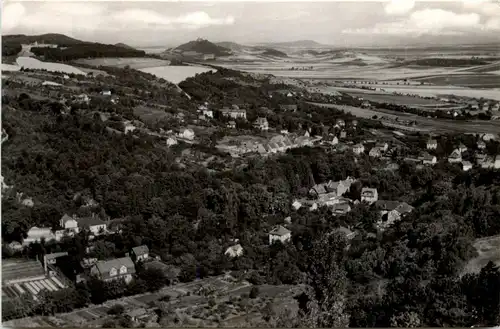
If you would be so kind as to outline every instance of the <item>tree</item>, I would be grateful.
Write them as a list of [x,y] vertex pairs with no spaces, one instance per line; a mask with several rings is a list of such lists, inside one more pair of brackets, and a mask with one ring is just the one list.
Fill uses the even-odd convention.
[[251,291],[250,289],[249,297],[252,299],[256,299],[259,294],[259,288],[255,286],[252,286]]

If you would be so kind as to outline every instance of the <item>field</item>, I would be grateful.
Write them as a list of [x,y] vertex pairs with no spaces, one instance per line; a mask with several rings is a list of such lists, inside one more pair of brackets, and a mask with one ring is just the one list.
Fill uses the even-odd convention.
[[485,121],[473,120],[469,121],[447,120],[440,120],[423,117],[408,113],[404,113],[382,109],[368,109],[343,105],[321,104],[315,104],[320,106],[337,108],[361,118],[373,118],[373,116],[389,118],[393,120],[397,118],[417,122],[417,129],[426,130],[433,130],[441,133],[446,132],[471,133],[491,133],[496,134],[500,132],[500,121]]
[[170,82],[177,84],[186,79],[194,76],[197,74],[215,70],[209,68],[197,66],[161,66],[157,67],[153,67],[138,69],[143,72],[152,74],[160,78],[162,78]]
[[434,99],[429,99],[409,96],[401,95],[397,95],[378,93],[366,93],[346,90],[342,90],[346,93],[356,97],[360,97],[366,100],[379,103],[391,103],[401,105],[405,105],[417,107],[420,106],[442,106],[448,104]]
[[104,58],[82,59],[76,60],[75,63],[80,63],[95,66],[106,66],[124,68],[126,65],[133,69],[140,69],[153,67],[166,66],[170,64],[171,61],[152,58],[143,57],[145,58]]
[[86,73],[80,69],[69,65],[57,63],[45,62],[40,61],[34,58],[26,57],[18,57],[16,62],[18,66],[30,69],[44,69],[48,71],[55,72],[61,72],[69,74],[74,73],[72,74],[77,74],[86,75]]
[[428,77],[418,78],[418,81],[439,85],[450,85],[463,87],[476,88],[500,88],[500,79],[497,75],[491,74],[485,74],[477,73],[475,74],[462,74],[444,75],[434,76]]
[[[282,285],[278,286],[266,285],[259,286],[259,293],[257,298],[253,299],[247,298],[252,285],[245,281],[236,281],[222,277],[212,277],[184,284],[180,284],[165,288],[158,292],[122,298],[72,312],[48,317],[42,316],[14,320],[3,323],[8,327],[34,327],[91,326],[99,326],[112,317],[106,314],[113,305],[120,304],[128,311],[140,308],[144,308],[152,311],[157,306],[157,302],[165,296],[169,295],[171,301],[167,302],[184,325],[216,326],[215,318],[219,318],[220,327],[249,326],[250,319],[261,319],[261,309],[269,302],[273,302],[275,307],[291,309],[293,311],[297,309],[297,303],[292,297],[300,292],[301,286],[294,286]],[[203,288],[208,291],[215,289],[215,293],[204,294],[199,288]],[[209,299],[215,300],[215,305],[209,306]]]
[[165,110],[160,109],[143,106],[138,106],[133,109],[134,115],[137,115],[143,121],[154,123],[159,120],[169,117],[169,114],[164,111]]
[[464,270],[463,274],[470,273],[476,273],[490,261],[493,261],[498,266],[500,266],[500,235],[496,236],[479,239],[475,240],[474,246],[478,252],[478,256],[469,261]]

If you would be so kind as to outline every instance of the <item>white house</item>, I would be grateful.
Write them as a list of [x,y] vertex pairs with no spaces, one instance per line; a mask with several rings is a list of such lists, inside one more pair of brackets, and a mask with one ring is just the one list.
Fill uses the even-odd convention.
[[462,153],[467,151],[467,147],[462,143],[461,142],[457,149]]
[[353,146],[353,149],[352,149],[354,153],[359,155],[360,154],[364,153],[365,149],[365,147],[361,144],[357,144]]
[[377,201],[378,199],[378,192],[376,188],[362,188],[361,195],[361,201],[364,201],[369,203],[373,203]]
[[46,241],[49,241],[56,238],[54,234],[52,233],[52,229],[50,228],[39,228],[35,226],[30,229],[27,233],[27,237],[23,241],[23,246],[29,245],[30,243],[39,242],[43,239]]
[[91,269],[90,273],[94,276],[103,281],[111,281],[120,279],[124,279],[126,283],[130,283],[132,279],[132,275],[135,274],[135,267],[133,262],[130,257],[125,257],[106,261],[100,261],[95,264]]
[[147,260],[149,257],[149,248],[145,245],[140,245],[142,246],[133,247],[131,251],[131,258],[134,262],[143,261]]
[[188,128],[183,128],[185,129],[181,129],[178,134],[178,137],[183,138],[189,140],[193,140],[195,136],[195,134],[193,130]]
[[107,224],[103,220],[99,218],[99,216],[93,213],[90,217],[78,218],[76,220],[78,223],[79,230],[86,230],[97,236],[101,234],[101,232],[105,232],[107,228]]
[[171,136],[172,137],[168,137],[166,141],[167,147],[170,147],[174,145],[178,144],[178,143],[176,138]]
[[239,118],[246,119],[246,110],[244,109],[240,109],[238,106],[234,105],[233,108],[224,108],[220,110],[222,116],[229,117],[233,119],[237,119]]
[[428,150],[433,150],[437,149],[438,144],[437,141],[438,140],[433,139],[429,139],[431,140],[427,141],[427,145],[426,146]]
[[462,165],[463,171],[467,171],[471,169],[472,169],[472,163],[468,161],[462,161]]
[[458,163],[462,161],[462,159],[461,152],[457,149],[455,149],[448,158],[448,162],[451,163]]
[[226,250],[224,254],[232,258],[238,257],[242,255],[244,250],[240,244],[236,244],[236,245],[230,247]]
[[213,118],[213,111],[208,109],[204,109],[203,111],[202,109],[202,114],[207,117],[212,118]]
[[423,165],[424,164],[433,165],[437,163],[437,157],[429,154],[425,154],[422,158]]
[[267,131],[269,128],[269,124],[267,119],[262,117],[260,117],[256,119],[256,120],[253,124],[254,128],[259,129],[265,131]]
[[482,150],[486,148],[486,143],[483,141],[481,140],[477,142],[477,148]]
[[369,155],[371,157],[378,158],[382,156],[380,148],[376,147],[374,147],[370,150]]
[[106,96],[111,96],[111,91],[109,90],[102,90],[101,93],[101,95]]
[[269,233],[269,244],[271,245],[276,241],[280,241],[281,243],[285,243],[291,240],[291,231],[284,227],[280,225],[275,228]]
[[236,127],[236,122],[234,121],[229,121],[226,126],[227,128],[231,129],[235,129]]
[[60,226],[64,231],[78,233],[79,231],[77,219],[76,215],[73,215],[73,217],[68,216],[70,215],[64,214],[62,218],[60,220]]

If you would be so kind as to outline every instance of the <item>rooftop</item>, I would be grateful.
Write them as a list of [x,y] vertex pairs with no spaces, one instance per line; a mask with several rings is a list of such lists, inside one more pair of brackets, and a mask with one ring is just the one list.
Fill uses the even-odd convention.
[[272,230],[269,234],[272,235],[284,236],[285,235],[291,233],[291,231],[280,225]]
[[149,249],[146,245],[143,245],[139,246],[132,248],[133,253],[136,255],[142,255],[147,254],[149,253]]
[[33,277],[45,275],[45,272],[41,262],[35,260],[25,259],[3,259],[2,262],[2,283],[7,281],[20,279]]

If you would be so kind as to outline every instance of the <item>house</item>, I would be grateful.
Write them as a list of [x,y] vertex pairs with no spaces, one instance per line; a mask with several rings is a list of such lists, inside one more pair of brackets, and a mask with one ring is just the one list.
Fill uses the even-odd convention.
[[60,220],[60,226],[64,231],[78,233],[79,231],[77,219],[76,215],[75,213],[72,217],[68,216],[70,215],[64,214]]
[[467,147],[462,143],[460,143],[460,144],[457,149],[458,149],[459,152],[462,153],[467,151]]
[[269,233],[269,244],[271,245],[276,241],[280,241],[281,243],[285,243],[291,240],[291,231],[284,227],[280,225],[275,228]]
[[371,106],[370,102],[365,100],[365,101],[362,102],[361,107],[364,108],[369,108]]
[[481,140],[477,142],[477,148],[481,150],[485,149],[486,147],[486,143],[483,141]]
[[137,128],[131,123],[133,122],[127,121],[125,121],[124,124],[124,133],[127,134],[128,132],[132,132]]
[[357,127],[358,125],[358,120],[352,120],[351,124],[352,124],[353,127]]
[[293,204],[292,202],[292,207],[296,210],[300,209],[302,205],[298,200],[294,200]]
[[236,119],[241,118],[246,120],[246,110],[244,109],[240,109],[238,106],[234,105],[233,104],[233,108],[224,108],[220,110],[222,116],[227,117],[234,119]]
[[178,136],[179,138],[183,138],[191,141],[192,140],[194,139],[195,135],[194,131],[191,129],[187,128],[183,128],[179,130]]
[[29,245],[31,243],[39,242],[43,239],[48,242],[49,241],[54,239],[55,241],[56,237],[50,228],[39,228],[35,226],[30,229],[27,233],[27,237],[23,240],[23,246]]
[[490,169],[495,168],[495,162],[493,158],[486,155],[480,163],[481,167],[484,169]]
[[111,96],[111,91],[109,90],[102,90],[101,93],[101,95],[106,96]]
[[333,205],[331,209],[332,209],[333,216],[334,215],[342,215],[347,213],[351,211],[351,208],[349,204],[350,203],[344,202],[340,203],[338,203]]
[[471,109],[476,110],[480,109],[479,108],[479,105],[477,101],[473,101],[469,103]]
[[315,196],[317,197],[323,194],[327,193],[326,186],[328,184],[324,184],[324,183],[322,184],[317,184],[312,187],[309,191],[309,193],[311,196]]
[[500,169],[500,155],[497,155],[494,162],[494,168],[496,169]]
[[76,220],[78,223],[79,230],[85,230],[89,231],[94,235],[98,236],[102,232],[106,231],[107,225],[99,216],[93,213],[90,217],[78,218]]
[[215,55],[213,54],[204,54],[202,57],[203,60],[213,60],[215,59]]
[[358,144],[354,145],[352,149],[354,153],[359,155],[360,154],[364,153],[365,149],[363,145],[361,144]]
[[240,244],[236,244],[236,245],[230,247],[226,250],[224,254],[232,258],[238,257],[242,255],[244,250]]
[[145,245],[140,245],[142,246],[133,247],[130,253],[131,257],[132,260],[136,263],[140,261],[144,261],[148,259],[149,257],[149,248]]
[[455,149],[448,158],[448,162],[451,163],[458,163],[462,161],[462,159],[461,152],[457,149]]
[[234,121],[229,121],[226,126],[227,128],[231,129],[235,129],[236,127],[236,122]]
[[429,150],[433,150],[437,149],[438,144],[436,139],[431,139],[427,141],[426,148]]
[[167,147],[170,147],[174,145],[178,144],[178,142],[176,138],[172,136],[168,137],[166,141]]
[[124,279],[127,284],[132,280],[132,275],[135,274],[135,267],[133,262],[130,257],[124,257],[107,261],[98,261],[91,269],[90,273],[94,276],[103,281],[111,281],[119,279]]
[[341,139],[345,139],[347,136],[347,132],[343,130],[340,132],[340,137]]
[[492,112],[496,112],[500,111],[500,103],[497,103],[493,105],[491,109]]
[[380,200],[375,203],[376,208],[380,210],[381,218],[377,222],[377,229],[383,230],[388,227],[392,225],[394,222],[398,221],[407,214],[413,210],[413,207],[404,202]]
[[204,109],[203,108],[202,113],[205,117],[213,118],[213,111],[208,109]]
[[488,141],[497,139],[496,138],[496,136],[494,134],[488,133],[484,133],[486,134],[482,134],[481,137],[483,141]]
[[129,321],[137,322],[144,318],[148,316],[148,313],[146,309],[144,308],[135,308],[130,311],[125,313],[124,316],[125,318],[131,320]]
[[336,136],[332,135],[329,135],[322,139],[323,143],[334,146],[335,144],[336,146],[339,142],[338,138]]
[[342,119],[337,119],[336,122],[335,127],[345,127],[345,125],[346,125],[344,120]]
[[422,163],[424,164],[433,165],[437,163],[437,157],[427,153],[423,155],[422,159]]
[[467,171],[471,169],[472,169],[472,163],[468,161],[462,161],[462,165],[463,171]]
[[45,273],[48,273],[48,265],[52,265],[56,264],[58,258],[66,256],[68,256],[68,252],[56,252],[58,253],[53,253],[44,255],[44,267]]
[[364,201],[369,203],[373,203],[377,201],[378,199],[378,192],[376,188],[362,188],[361,195],[361,201]]
[[490,105],[487,101],[486,103],[483,103],[482,106],[482,111],[486,112],[489,111]]
[[257,129],[264,130],[262,131],[266,131],[269,129],[269,125],[267,120],[266,118],[258,117],[254,123],[253,122],[253,127]]
[[476,164],[479,165],[480,165],[487,159],[487,155],[483,153],[477,153],[475,157],[476,159]]
[[378,158],[382,156],[381,151],[378,147],[373,147],[369,152],[369,156],[371,157]]
[[376,143],[376,147],[380,149],[381,152],[387,152],[389,148],[389,147],[388,143],[384,142],[378,142],[380,143]]

